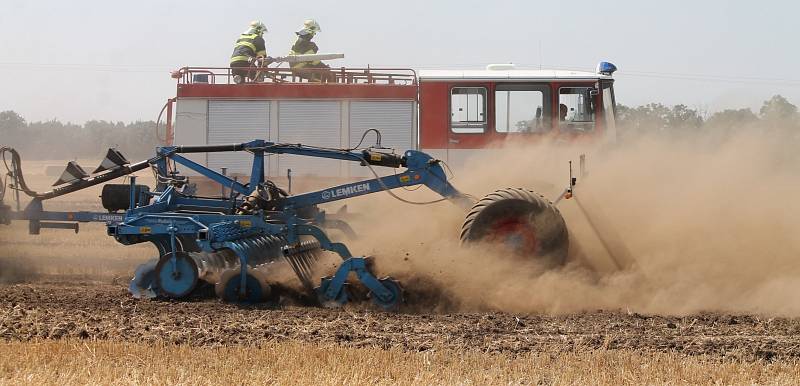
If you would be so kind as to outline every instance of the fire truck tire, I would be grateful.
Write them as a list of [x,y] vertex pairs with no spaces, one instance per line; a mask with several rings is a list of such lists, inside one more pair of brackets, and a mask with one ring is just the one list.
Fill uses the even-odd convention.
[[538,193],[520,188],[507,188],[493,192],[480,200],[472,207],[463,224],[460,238],[463,244],[479,242],[505,244],[515,255],[536,259],[546,264],[547,267],[556,267],[565,264],[569,247],[569,238],[565,221],[556,207],[549,201]]

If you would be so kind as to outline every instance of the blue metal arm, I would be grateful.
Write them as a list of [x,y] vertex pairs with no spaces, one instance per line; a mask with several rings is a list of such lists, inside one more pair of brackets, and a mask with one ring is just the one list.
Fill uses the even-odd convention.
[[460,205],[469,207],[473,204],[465,195],[460,192],[447,181],[444,171],[437,161],[425,153],[410,150],[405,153],[407,165],[407,171],[397,174],[368,180],[345,184],[318,191],[310,192],[290,197],[285,200],[285,206],[296,208],[320,204],[392,189],[405,186],[424,185],[446,198],[451,199]]
[[228,188],[245,195],[250,193],[250,189],[246,186],[232,179],[204,166],[179,155],[174,154],[169,157],[176,162]]
[[[152,165],[156,167],[160,175],[168,177],[168,162],[172,160],[242,195],[248,195],[260,184],[264,182],[264,154],[285,154],[350,161],[368,164],[362,153],[346,150],[311,147],[298,144],[279,144],[262,140],[255,140],[246,143],[222,145],[184,146],[159,147],[155,157],[101,177],[91,181],[83,181],[75,189],[68,187],[61,190],[69,191],[92,185],[140,170]],[[404,153],[403,161],[407,169],[399,174],[346,184],[314,192],[310,192],[287,198],[285,204],[287,208],[300,208],[405,186],[424,185],[467,209],[473,203],[449,183],[439,162],[425,153],[409,150]],[[243,184],[180,155],[179,153],[220,152],[226,151],[247,151],[254,155],[249,184]],[[234,206],[230,201],[210,199],[187,198],[174,195],[170,185],[160,182],[157,189],[161,194],[152,205],[129,209],[127,216],[133,216],[145,213],[154,213],[184,207],[206,208],[223,210]],[[0,206],[0,222],[9,222],[13,219],[21,219],[67,221],[92,221],[119,222],[119,215],[104,215],[100,213],[64,213],[43,211],[40,202],[21,213],[11,211],[8,207]]]
[[[190,146],[160,148],[159,153],[170,157],[177,162],[217,182],[242,194],[248,194],[257,186],[253,182],[263,182],[263,153],[278,154],[287,154],[358,162],[367,165],[367,161],[361,153],[345,150],[310,147],[297,144],[278,144],[261,140],[255,140],[247,143],[224,145]],[[329,189],[301,194],[286,199],[285,206],[292,208],[299,208],[392,189],[404,186],[425,185],[442,196],[449,199],[466,208],[472,206],[472,201],[450,184],[438,160],[423,152],[408,150],[403,154],[407,170],[400,174],[340,185]],[[253,175],[250,184],[246,186],[238,183],[212,170],[174,153],[214,152],[216,151],[248,151],[254,153]]]

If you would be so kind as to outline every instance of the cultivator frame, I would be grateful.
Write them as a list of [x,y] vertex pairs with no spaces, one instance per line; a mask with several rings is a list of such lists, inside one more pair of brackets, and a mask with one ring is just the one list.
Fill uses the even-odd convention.
[[[350,300],[344,284],[351,271],[369,291],[374,303],[385,309],[396,308],[402,298],[400,285],[391,278],[377,278],[371,271],[366,256],[354,256],[345,244],[332,241],[322,228],[337,228],[352,232],[347,224],[338,219],[331,219],[317,205],[408,186],[423,185],[468,210],[474,202],[450,184],[440,162],[423,152],[408,150],[401,155],[373,150],[335,149],[254,140],[249,142],[229,145],[173,146],[157,148],[155,157],[138,163],[119,165],[98,175],[80,178],[46,193],[34,192],[27,187],[23,178],[18,154],[11,149],[2,149],[12,152],[11,187],[17,195],[17,211],[4,204],[0,195],[0,223],[8,223],[12,220],[29,220],[31,234],[38,234],[42,227],[78,229],[77,222],[101,221],[107,223],[107,233],[124,245],[151,242],[159,251],[159,261],[140,266],[130,287],[134,295],[148,297],[157,294],[177,299],[189,295],[205,274],[217,281],[217,293],[228,300],[257,301],[269,292],[269,288],[253,268],[275,261],[279,257],[286,258],[305,287],[311,289],[311,251],[319,249],[336,253],[342,260],[333,276],[322,280],[312,291],[324,305],[341,305]],[[267,154],[285,154],[357,162],[372,169],[375,178],[290,196],[265,179],[264,159]],[[43,211],[42,201],[112,180],[122,176],[130,176],[128,208],[124,213],[60,212]],[[253,156],[250,180],[243,184],[180,155],[181,153],[250,152]],[[187,178],[177,172],[177,163],[232,191],[231,197],[202,198],[187,193]],[[159,179],[153,192],[137,190],[136,178],[130,174],[152,167]],[[373,166],[405,168],[403,172],[383,177],[374,172]],[[23,211],[19,209],[19,190],[34,198]],[[222,271],[239,270],[235,276]]]

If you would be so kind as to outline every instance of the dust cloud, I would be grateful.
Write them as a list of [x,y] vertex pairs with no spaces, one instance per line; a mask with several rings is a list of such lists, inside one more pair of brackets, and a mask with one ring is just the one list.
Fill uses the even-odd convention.
[[[567,161],[585,152],[588,159],[587,176],[579,181],[575,194],[607,238],[616,234],[623,241],[635,264],[619,270],[573,200],[563,201],[558,205],[570,229],[572,254],[569,264],[557,270],[541,270],[533,260],[521,261],[492,246],[460,246],[458,236],[465,212],[449,203],[420,206],[404,204],[384,194],[347,202],[362,217],[353,223],[361,239],[352,242],[352,252],[374,254],[378,270],[401,280],[411,296],[439,298],[425,306],[438,310],[564,313],[600,309],[618,309],[644,313],[685,314],[704,311],[755,313],[779,316],[800,316],[800,238],[796,237],[800,227],[797,139],[796,134],[753,130],[721,140],[699,135],[685,138],[658,136],[637,138],[613,145],[569,145],[552,142],[529,146],[508,146],[483,157],[470,159],[457,172],[453,184],[477,197],[503,187],[525,187],[555,198],[568,182]],[[421,201],[436,197],[422,189],[415,192],[399,192],[404,198]],[[622,254],[616,245],[611,251],[618,259]]]
[[[679,139],[662,135],[627,140],[617,144],[567,144],[551,141],[533,145],[512,143],[467,160],[463,165],[455,165],[454,185],[477,198],[504,187],[526,187],[554,199],[568,183],[568,161],[586,153],[588,176],[579,178],[576,195],[606,236],[612,233],[622,239],[636,264],[626,269],[618,270],[573,199],[558,204],[571,232],[571,252],[569,264],[557,270],[545,270],[534,260],[521,260],[494,246],[461,246],[458,237],[465,212],[448,201],[431,205],[408,205],[381,193],[343,202],[355,216],[351,223],[360,237],[347,243],[354,255],[374,255],[378,272],[398,278],[408,291],[409,303],[423,311],[496,311],[557,314],[599,309],[619,309],[645,313],[686,314],[702,311],[757,313],[773,316],[800,316],[800,239],[796,236],[800,230],[800,196],[798,139],[796,134],[755,128],[721,139],[698,135]],[[120,248],[109,238],[98,238],[90,232],[77,235],[55,235],[52,244],[42,244],[39,236],[27,236],[23,226],[15,231],[2,230],[0,248],[9,254],[18,250],[48,261],[49,270],[68,253],[75,256],[69,262],[69,273],[78,274],[91,269],[84,266],[108,260],[108,250],[114,250],[114,261],[95,270],[127,273],[151,255],[150,246]],[[0,282],[14,282],[40,274],[29,264],[12,264],[10,256],[0,257]],[[397,194],[414,202],[439,198],[423,187],[413,192],[397,190]],[[97,204],[95,190],[73,199]],[[43,176],[37,183],[43,186],[52,178]],[[334,213],[341,204],[326,209]],[[76,269],[75,261],[87,262]],[[14,243],[25,242],[25,248]]]

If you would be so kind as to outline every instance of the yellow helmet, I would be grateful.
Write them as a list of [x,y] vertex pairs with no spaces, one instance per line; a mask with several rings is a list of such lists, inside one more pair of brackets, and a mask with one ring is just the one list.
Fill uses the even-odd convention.
[[315,34],[321,32],[321,29],[318,23],[313,19],[308,19],[303,22],[303,26],[302,29],[297,33],[301,35],[308,34]]
[[249,34],[259,34],[259,35],[264,33],[267,32],[267,28],[266,28],[265,24],[260,21],[256,20],[250,22],[248,30],[244,33]]

